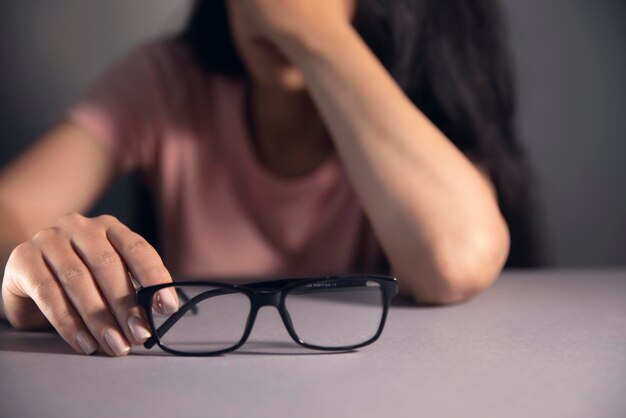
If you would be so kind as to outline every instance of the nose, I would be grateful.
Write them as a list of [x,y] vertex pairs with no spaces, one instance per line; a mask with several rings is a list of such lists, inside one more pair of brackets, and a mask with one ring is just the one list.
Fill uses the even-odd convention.
[[279,307],[280,297],[281,293],[279,290],[269,289],[260,289],[255,291],[257,298],[259,308],[260,307],[268,305],[271,306]]

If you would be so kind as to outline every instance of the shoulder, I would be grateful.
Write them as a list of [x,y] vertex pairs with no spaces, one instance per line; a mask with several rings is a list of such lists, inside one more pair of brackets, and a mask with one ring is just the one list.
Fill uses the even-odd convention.
[[193,61],[190,54],[185,46],[177,40],[167,38],[148,41],[134,48],[121,60],[124,67],[131,73],[139,77],[146,77],[138,81],[159,83],[161,88],[165,90],[179,87],[191,78],[196,78],[200,76],[200,69]]
[[163,38],[146,42],[136,47],[130,54],[138,61],[151,64],[156,70],[161,71],[163,76],[179,75],[189,72],[199,72],[200,68],[195,63],[188,48],[181,42],[174,38]]
[[139,46],[132,53],[143,65],[151,67],[153,81],[158,83],[157,89],[164,95],[164,99],[172,106],[206,105],[212,102],[223,100],[224,96],[229,96],[241,88],[241,80],[207,71],[198,61],[188,45],[176,38],[166,38],[149,41]]

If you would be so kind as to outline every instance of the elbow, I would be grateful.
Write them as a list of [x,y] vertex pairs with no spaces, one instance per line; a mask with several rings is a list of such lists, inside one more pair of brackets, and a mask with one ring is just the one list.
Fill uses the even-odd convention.
[[468,272],[463,275],[454,275],[442,272],[434,276],[428,288],[419,288],[412,290],[410,296],[417,305],[446,305],[460,303],[470,299],[484,290],[494,282],[498,275],[487,276],[473,275]]
[[458,303],[465,301],[480,293],[493,284],[501,272],[508,256],[510,245],[510,239],[507,226],[497,234],[490,234],[478,231],[473,233],[461,246],[458,241],[453,245],[444,246],[432,252],[423,265],[428,267],[420,269],[413,269],[413,273],[406,273],[398,280],[406,283],[402,292],[413,299],[417,304],[438,305],[444,305]]

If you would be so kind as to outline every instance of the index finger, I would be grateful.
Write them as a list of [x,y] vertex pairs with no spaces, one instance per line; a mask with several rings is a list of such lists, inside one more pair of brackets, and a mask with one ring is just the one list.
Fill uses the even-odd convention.
[[[169,272],[164,265],[161,258],[158,253],[144,238],[121,223],[117,223],[108,227],[106,233],[108,239],[115,250],[121,256],[132,275],[135,280],[145,287],[159,284],[172,283],[172,278]],[[155,300],[158,309],[163,313],[174,313],[178,308],[179,302],[174,288],[168,288],[161,291],[157,292]]]

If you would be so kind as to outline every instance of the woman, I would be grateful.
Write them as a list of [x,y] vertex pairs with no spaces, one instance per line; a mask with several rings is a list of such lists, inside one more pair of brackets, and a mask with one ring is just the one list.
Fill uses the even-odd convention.
[[[175,276],[283,275],[385,269],[398,278],[401,293],[420,303],[444,304],[464,300],[491,285],[505,264],[520,265],[530,261],[524,224],[527,171],[512,129],[513,99],[506,53],[500,33],[497,11],[491,1],[409,1],[343,0],[305,1],[231,0],[224,2],[198,1],[187,28],[177,38],[145,45],[115,66],[66,117],[0,176],[1,250],[7,260],[2,289],[3,313],[14,327],[22,329],[52,325],[77,352],[91,354],[99,349],[112,356],[123,355],[149,335],[144,317],[135,303],[129,272],[143,285],[169,282]],[[119,171],[140,168],[159,200],[164,263],[152,246],[112,216],[85,218],[82,214]],[[163,293],[159,309],[164,312],[176,309],[175,302]]]

